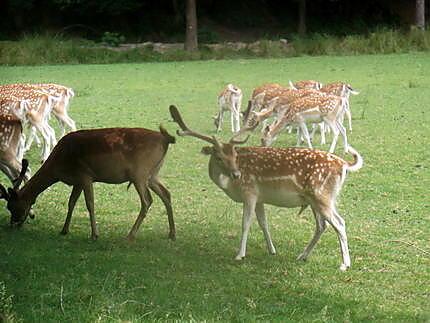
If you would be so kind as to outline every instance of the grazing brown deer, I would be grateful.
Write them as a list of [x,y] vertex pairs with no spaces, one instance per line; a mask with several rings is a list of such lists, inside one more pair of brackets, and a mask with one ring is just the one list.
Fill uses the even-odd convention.
[[327,223],[331,224],[338,236],[343,261],[340,267],[342,271],[350,267],[350,259],[347,241],[345,222],[336,209],[336,199],[343,185],[347,172],[360,170],[363,163],[361,156],[350,146],[348,150],[354,157],[354,163],[348,162],[333,154],[317,150],[302,148],[242,147],[236,147],[235,144],[245,142],[238,142],[233,139],[228,143],[221,143],[215,137],[211,137],[195,132],[187,127],[175,106],[170,106],[170,112],[173,119],[182,130],[178,131],[178,135],[195,137],[211,144],[211,146],[203,148],[202,152],[210,155],[209,166],[209,175],[213,182],[219,187],[233,200],[243,204],[242,237],[239,251],[235,259],[240,260],[245,257],[247,238],[251,223],[251,219],[255,214],[266,239],[268,249],[271,254],[276,254],[269,231],[264,210],[264,204],[269,204],[281,207],[301,207],[301,211],[310,205],[316,221],[316,229],[313,237],[298,259],[305,260],[308,256],[324,231]]
[[91,237],[95,240],[98,236],[94,211],[93,182],[116,184],[127,182],[134,185],[139,195],[141,203],[141,209],[136,221],[128,235],[129,240],[133,239],[152,202],[149,188],[160,197],[166,208],[170,228],[169,235],[171,239],[175,239],[175,228],[171,204],[170,193],[159,180],[158,173],[163,163],[169,144],[176,142],[174,137],[169,135],[165,129],[160,126],[160,132],[139,128],[112,128],[76,131],[64,136],[57,144],[47,160],[29,181],[19,190],[17,189],[23,177],[27,163],[23,163],[23,168],[17,185],[12,189],[7,189],[0,185],[0,197],[7,200],[7,206],[11,214],[11,225],[20,225],[25,221],[31,208],[39,194],[55,183],[60,181],[73,187],[69,200],[67,217],[61,233],[67,235],[75,203],[83,190],[90,219],[92,232]]

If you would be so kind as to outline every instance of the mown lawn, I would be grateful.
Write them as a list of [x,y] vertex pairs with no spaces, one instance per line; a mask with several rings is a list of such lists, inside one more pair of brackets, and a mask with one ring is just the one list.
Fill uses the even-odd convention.
[[[297,210],[269,207],[267,213],[278,256],[268,256],[262,233],[254,220],[248,243],[247,259],[240,263],[233,259],[239,244],[241,225],[241,205],[232,202],[210,180],[207,173],[207,157],[199,153],[204,143],[192,138],[179,138],[170,148],[160,176],[172,193],[177,231],[177,241],[167,240],[168,226],[164,207],[155,194],[153,206],[144,222],[134,243],[130,244],[124,238],[134,222],[139,208],[138,196],[132,187],[128,192],[125,185],[95,184],[95,204],[100,234],[99,241],[89,240],[90,226],[83,198],[79,199],[68,236],[59,236],[65,218],[70,188],[60,183],[43,193],[35,204],[36,220],[30,220],[19,230],[9,229],[9,215],[4,201],[0,202],[0,282],[4,283],[7,295],[12,295],[12,313],[16,320],[48,322],[68,321],[72,322],[165,320],[196,321],[368,321],[430,321],[430,147],[430,53],[398,55],[343,57],[322,57],[261,60],[246,60],[108,65],[82,65],[27,67],[0,67],[0,83],[23,82],[55,82],[73,87],[76,93],[69,112],[81,129],[118,126],[139,126],[156,129],[161,122],[173,134],[177,127],[170,119],[167,106],[174,103],[180,108],[187,123],[197,130],[214,135],[212,116],[216,111],[216,97],[225,83],[232,82],[243,88],[246,100],[254,87],[265,82],[277,82],[288,84],[288,80],[315,79],[325,82],[341,80],[349,82],[362,93],[352,99],[353,131],[348,140],[364,157],[365,165],[360,171],[349,175],[339,200],[339,210],[346,220],[353,268],[345,273],[339,271],[340,257],[337,239],[332,229],[327,230],[306,264],[295,260],[313,234],[314,221],[309,209],[298,217]],[[39,167],[39,150],[35,145],[28,156],[33,172]],[[295,136],[286,134],[277,139],[276,146],[289,146],[295,143]],[[250,144],[259,144],[259,135],[253,135]],[[221,138],[229,139],[227,122]],[[0,301],[0,311],[7,302],[4,297]],[[5,176],[1,175],[1,183],[9,185]],[[342,143],[340,139],[337,152],[342,153]]]

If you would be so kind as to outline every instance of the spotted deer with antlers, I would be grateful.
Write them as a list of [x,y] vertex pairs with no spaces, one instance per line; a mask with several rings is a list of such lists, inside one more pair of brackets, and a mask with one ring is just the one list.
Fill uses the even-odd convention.
[[314,236],[298,258],[305,261],[329,223],[338,236],[342,258],[340,269],[344,271],[351,266],[346,231],[345,222],[336,209],[336,199],[342,187],[348,172],[358,170],[362,167],[363,161],[359,153],[350,146],[347,151],[353,156],[354,162],[348,162],[333,154],[322,151],[303,148],[242,147],[235,146],[245,141],[238,142],[234,137],[227,143],[220,142],[214,137],[210,137],[191,130],[184,122],[176,106],[170,106],[170,112],[173,119],[181,129],[177,135],[194,137],[211,144],[203,148],[202,152],[210,156],[209,165],[209,175],[212,181],[220,188],[233,200],[243,204],[242,235],[240,246],[236,259],[240,260],[245,257],[247,240],[252,218],[255,215],[266,239],[267,246],[270,254],[276,254],[265,215],[264,204],[268,204],[289,208],[300,207],[302,212],[309,205],[315,217],[316,225]]

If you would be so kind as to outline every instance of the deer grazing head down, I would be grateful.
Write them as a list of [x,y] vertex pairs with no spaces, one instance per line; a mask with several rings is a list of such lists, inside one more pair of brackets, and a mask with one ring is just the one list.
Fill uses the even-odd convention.
[[314,236],[298,259],[305,260],[308,256],[324,231],[327,223],[333,226],[338,236],[343,260],[340,269],[345,271],[350,265],[350,260],[346,233],[345,222],[336,209],[336,200],[346,177],[347,172],[356,171],[362,167],[363,161],[359,153],[349,146],[348,151],[355,159],[353,163],[348,162],[333,154],[323,151],[305,148],[242,147],[234,146],[246,141],[238,141],[233,138],[229,143],[220,143],[214,138],[190,130],[184,122],[176,106],[170,106],[170,112],[173,119],[182,130],[177,132],[179,136],[192,136],[212,144],[212,146],[203,148],[203,152],[211,156],[209,163],[209,175],[213,182],[219,187],[234,201],[243,203],[243,215],[241,244],[236,259],[240,260],[245,257],[247,238],[252,218],[255,214],[265,237],[269,253],[275,254],[276,250],[272,242],[264,210],[264,203],[286,208],[299,207],[303,210],[310,205],[316,221],[316,228]]
[[28,203],[24,204],[19,202],[18,193],[19,187],[25,178],[28,167],[28,162],[25,158],[22,161],[22,167],[21,171],[19,175],[13,182],[13,187],[6,190],[0,183],[0,199],[2,198],[7,200],[7,207],[11,214],[11,218],[10,222],[12,226],[20,226],[24,223],[28,216],[34,219],[34,215],[31,210],[32,203]]
[[158,174],[167,152],[168,146],[175,142],[175,137],[169,135],[161,125],[160,132],[142,128],[108,128],[84,130],[69,133],[61,139],[48,158],[30,180],[19,190],[19,186],[24,178],[29,163],[24,159],[20,175],[12,187],[7,190],[0,184],[0,198],[7,199],[7,206],[11,214],[11,225],[22,225],[31,213],[30,209],[40,194],[52,185],[60,181],[73,187],[68,204],[67,216],[61,233],[67,235],[75,205],[79,197],[83,191],[90,219],[92,239],[97,239],[98,233],[94,209],[94,199],[93,182],[99,182],[113,184],[129,183],[134,186],[139,196],[141,204],[139,215],[128,235],[129,240],[133,240],[153,201],[150,190],[159,196],[166,208],[169,225],[169,235],[170,239],[175,239],[175,228],[171,203],[170,193],[160,180]]

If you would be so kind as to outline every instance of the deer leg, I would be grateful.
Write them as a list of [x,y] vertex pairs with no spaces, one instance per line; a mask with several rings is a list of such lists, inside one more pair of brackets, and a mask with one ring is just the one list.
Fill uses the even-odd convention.
[[134,183],[134,185],[139,195],[141,203],[141,208],[138,216],[132,228],[127,236],[128,241],[133,241],[135,238],[136,233],[147,214],[153,201],[149,191],[146,185],[146,181],[141,181],[143,182]]
[[63,137],[65,134],[66,128],[66,124],[65,120],[64,120],[62,115],[55,114],[56,119],[57,119],[60,130],[60,137]]
[[326,227],[326,223],[323,217],[312,207],[312,212],[313,212],[316,223],[315,231],[313,237],[307,246],[302,253],[298,256],[297,260],[301,260],[305,261],[313,249],[316,244],[319,240],[323,232],[325,231]]
[[149,186],[160,198],[164,204],[166,209],[168,218],[169,226],[169,238],[174,241],[176,236],[175,225],[173,216],[173,212],[171,204],[171,197],[170,193],[167,189],[160,181],[157,177],[153,177],[151,181],[149,182]]
[[56,117],[61,129],[61,137],[64,136],[66,129],[66,124],[71,130],[72,131],[76,131],[76,126],[75,121],[71,118],[65,113],[63,114],[55,114]]
[[57,142],[54,129],[48,124],[48,121],[46,121],[44,125],[45,130],[49,137],[50,142],[52,145],[53,148],[55,146]]
[[245,257],[246,251],[246,247],[248,234],[250,229],[251,221],[252,223],[252,218],[255,212],[256,204],[256,200],[252,198],[250,199],[246,199],[243,204],[243,208],[242,229],[242,235],[239,252],[235,258],[237,260],[241,260]]
[[320,132],[321,136],[321,145],[325,145],[326,143],[325,131],[326,131],[325,127],[325,123],[324,122],[320,122],[322,123],[319,123]]
[[68,211],[67,215],[62,231],[60,232],[62,235],[66,235],[69,231],[69,227],[73,211],[76,203],[82,191],[82,187],[78,185],[74,185],[68,202]]
[[44,145],[42,152],[42,160],[44,161],[48,158],[50,151],[50,137],[46,130],[44,126],[39,124],[35,124],[36,129],[42,134]]
[[240,131],[240,111],[235,108],[234,108],[231,113],[232,123],[232,132],[235,133],[239,131]]
[[36,128],[33,126],[31,126],[30,129],[30,133],[26,142],[25,143],[24,152],[28,151],[30,148],[34,139],[37,138],[36,140],[38,147],[40,144],[40,139],[37,137],[36,132]]
[[345,127],[341,124],[339,120],[335,120],[336,124],[342,136],[344,144],[344,152],[347,152],[348,148],[348,145],[346,131]]
[[340,270],[343,271],[347,270],[351,264],[348,246],[346,231],[345,222],[343,218],[342,218],[333,205],[332,208],[328,211],[332,214],[328,214],[327,220],[332,226],[335,230],[337,234],[340,246],[340,249],[343,261],[340,267]]
[[345,114],[348,119],[349,129],[351,133],[352,131],[352,123],[351,112],[349,106],[349,99],[347,99],[344,108],[342,115],[342,117],[341,121],[343,125],[344,118]]
[[274,255],[276,254],[276,250],[273,244],[269,230],[264,208],[264,204],[262,203],[257,203],[256,205],[256,209],[255,209],[258,222],[263,232],[267,245],[270,254]]
[[329,152],[332,153],[335,151],[337,141],[339,133],[339,131],[337,127],[335,126],[334,122],[332,122],[329,120],[324,120],[328,125],[329,126],[333,133],[333,137],[332,142],[330,147]]
[[92,240],[96,240],[98,237],[98,232],[94,211],[94,200],[93,185],[91,182],[87,183],[83,186],[83,187],[86,205],[89,213],[90,219],[91,229],[92,231],[91,236]]
[[311,143],[309,133],[306,124],[304,122],[300,122],[299,125],[305,139],[307,141],[308,147],[312,149],[313,148]]
[[218,120],[217,128],[217,132],[221,131],[222,127],[223,119],[223,114],[224,112],[222,108],[221,108],[218,114],[217,120]]

